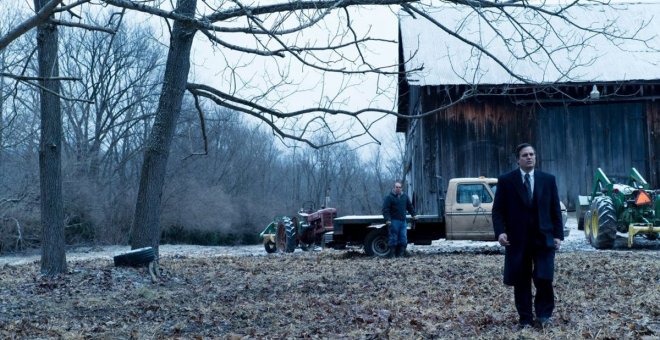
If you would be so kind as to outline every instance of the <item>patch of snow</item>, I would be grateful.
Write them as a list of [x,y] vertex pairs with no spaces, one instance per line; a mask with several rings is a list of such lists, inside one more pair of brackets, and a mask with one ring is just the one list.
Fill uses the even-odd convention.
[[[243,246],[209,246],[187,245],[172,245],[166,244],[160,246],[159,250],[161,258],[176,257],[209,257],[232,256],[242,257],[251,256],[285,256],[290,254],[267,254],[262,244]],[[431,245],[409,245],[409,250],[413,253],[484,253],[488,254],[504,252],[504,248],[495,241],[449,241],[445,239],[433,241]],[[628,250],[626,238],[617,238],[613,250],[596,250],[588,244],[583,231],[577,229],[577,220],[572,212],[567,219],[567,223],[570,233],[561,244],[560,253],[569,252],[591,252],[598,251],[603,252]],[[77,247],[67,250],[66,258],[68,262],[98,259],[106,259],[111,262],[114,256],[131,251],[130,246],[93,246],[91,247]],[[0,267],[6,265],[20,265],[38,263],[40,259],[40,254],[36,251],[28,254],[0,256]],[[660,250],[660,241],[651,241],[637,236],[632,250]],[[324,251],[319,247],[315,247],[312,252],[304,252],[299,248],[295,249],[294,255]],[[329,250],[333,252],[343,252],[343,250]]]
[[[166,244],[159,247],[159,253],[162,258],[173,257],[203,257],[226,256],[257,256],[266,255],[263,245],[235,246],[209,246],[187,245],[172,245]],[[130,246],[105,246],[77,247],[67,250],[66,257],[68,262],[85,260],[104,259],[111,261],[115,255],[126,253],[131,251]],[[38,263],[40,259],[40,254],[35,253],[29,254],[16,254],[5,256],[0,256],[0,266],[7,265],[21,265],[33,263]]]

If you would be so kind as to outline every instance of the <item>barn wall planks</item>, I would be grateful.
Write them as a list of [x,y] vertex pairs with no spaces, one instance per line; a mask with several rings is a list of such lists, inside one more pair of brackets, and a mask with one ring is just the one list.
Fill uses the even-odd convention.
[[[632,166],[636,167],[654,188],[660,183],[660,161],[656,156],[660,145],[660,104],[649,101],[637,101],[593,104],[589,105],[547,104],[516,105],[509,100],[496,98],[462,103],[422,119],[409,121],[407,133],[409,166],[406,178],[419,212],[431,214],[438,212],[438,200],[451,177],[496,176],[516,168],[516,163],[512,151],[520,142],[529,142],[536,146],[539,157],[538,168],[556,175],[561,199],[570,209],[574,208],[577,195],[586,194],[591,190],[593,174],[599,166],[610,176],[627,176]],[[441,105],[433,91],[418,91],[417,112],[424,112]]]

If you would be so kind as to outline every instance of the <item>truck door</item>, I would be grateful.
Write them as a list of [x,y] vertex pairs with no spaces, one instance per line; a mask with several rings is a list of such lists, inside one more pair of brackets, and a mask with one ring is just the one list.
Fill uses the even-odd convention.
[[[494,196],[487,183],[458,183],[456,190],[456,197],[448,198],[452,200],[450,207],[446,212],[447,222],[447,239],[480,240],[494,240],[494,235],[492,224],[492,207]],[[476,207],[474,203],[478,203]]]

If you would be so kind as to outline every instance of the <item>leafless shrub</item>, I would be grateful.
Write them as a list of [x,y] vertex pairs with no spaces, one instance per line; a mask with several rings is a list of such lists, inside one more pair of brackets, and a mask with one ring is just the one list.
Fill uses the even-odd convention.
[[67,182],[64,188],[65,214],[65,224],[67,232],[67,243],[93,242],[100,244],[121,244],[127,242],[132,215],[134,194],[131,194],[131,190],[124,187],[113,187],[100,184],[88,178],[82,177],[75,181]]
[[164,225],[181,225],[195,229],[204,230],[211,230],[230,231],[230,227],[238,220],[238,213],[232,197],[224,192],[222,186],[209,186],[199,182],[190,180],[174,180],[168,184],[163,202],[162,220]]
[[38,206],[38,201],[36,201],[34,195],[30,195],[26,194],[12,198],[0,198],[0,254],[7,252],[13,252],[36,247],[40,242],[40,222]]

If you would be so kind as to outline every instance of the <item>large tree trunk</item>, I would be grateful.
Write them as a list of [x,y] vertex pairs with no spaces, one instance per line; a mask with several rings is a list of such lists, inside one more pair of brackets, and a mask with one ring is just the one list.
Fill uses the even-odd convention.
[[[195,31],[183,22],[175,21],[173,26],[163,84],[157,114],[146,147],[144,161],[142,167],[134,220],[131,233],[131,245],[132,249],[150,246],[156,248],[157,255],[160,238],[160,226],[161,198],[169,153],[177,121],[180,114],[183,97],[185,92],[190,65],[190,53]],[[195,12],[196,0],[178,0],[176,13],[192,18]]]
[[[3,136],[4,135],[3,130],[5,129],[4,124],[4,117],[3,113],[4,107],[5,93],[3,92],[4,88],[4,76],[0,75],[0,172],[4,171],[3,168]],[[4,70],[5,61],[4,50],[0,50],[0,70]]]
[[[39,81],[42,87],[40,95],[41,131],[39,157],[40,175],[42,239],[41,272],[47,275],[53,275],[66,272],[65,244],[61,170],[62,132],[61,108],[59,95],[60,91],[59,80],[44,80]],[[47,22],[38,26],[37,37],[39,76],[45,78],[51,77],[56,78],[59,74],[57,59],[58,43],[58,32],[56,26]],[[49,0],[35,0],[35,7],[38,12]]]

